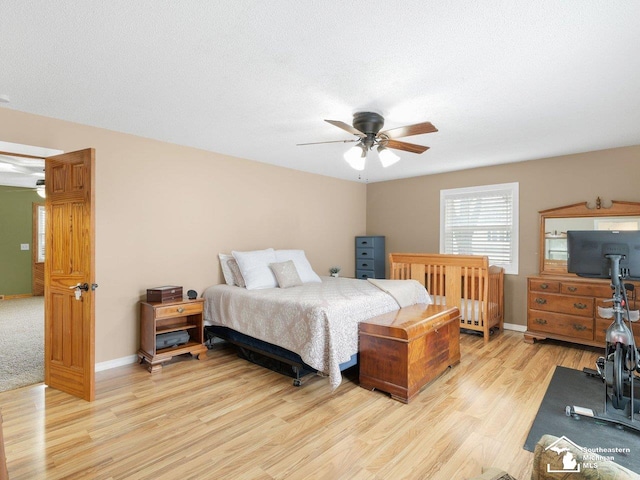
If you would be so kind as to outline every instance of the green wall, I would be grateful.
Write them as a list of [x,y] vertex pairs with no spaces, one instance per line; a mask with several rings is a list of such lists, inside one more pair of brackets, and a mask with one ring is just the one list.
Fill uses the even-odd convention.
[[[32,203],[42,203],[43,199],[38,196],[33,189],[4,186],[0,186],[0,295],[9,295],[28,294],[32,293]],[[29,250],[23,252],[20,248],[21,244],[29,244]]]

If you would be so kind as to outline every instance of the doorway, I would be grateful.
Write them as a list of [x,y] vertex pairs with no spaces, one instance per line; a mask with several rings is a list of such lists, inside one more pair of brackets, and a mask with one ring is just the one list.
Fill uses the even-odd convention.
[[44,157],[61,153],[61,151],[5,142],[0,142],[0,220],[3,228],[0,234],[0,257],[3,267],[0,283],[0,353],[2,357],[0,375],[0,391],[9,390],[44,381],[44,364],[43,360],[44,342],[44,262],[38,262],[37,255],[42,253],[37,244],[38,214],[42,215],[44,204],[39,192],[39,184],[45,181]]

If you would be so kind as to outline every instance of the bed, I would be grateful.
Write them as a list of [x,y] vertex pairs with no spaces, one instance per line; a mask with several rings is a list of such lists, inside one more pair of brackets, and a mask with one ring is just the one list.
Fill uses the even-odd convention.
[[426,288],[435,304],[459,307],[461,315],[460,328],[481,333],[486,344],[493,332],[502,330],[504,321],[504,269],[496,266],[490,266],[488,257],[483,256],[454,255],[422,253],[391,253],[389,257],[390,279],[414,279]]
[[[226,284],[212,286],[204,290],[206,330],[214,335],[287,362],[297,368],[309,368],[328,377],[332,390],[341,385],[341,370],[356,363],[358,348],[358,322],[401,308],[394,290],[384,289],[367,280],[327,276],[319,277],[320,281],[313,281],[287,288],[276,287],[252,289]],[[403,304],[430,303],[430,299],[423,285],[416,281],[402,282]],[[383,286],[397,287],[399,283],[387,281]]]

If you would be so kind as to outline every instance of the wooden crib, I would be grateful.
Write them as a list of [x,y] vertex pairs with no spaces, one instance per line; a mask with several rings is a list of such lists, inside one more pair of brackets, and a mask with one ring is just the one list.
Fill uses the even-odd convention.
[[502,330],[504,321],[504,268],[489,265],[488,256],[453,255],[422,253],[393,253],[389,255],[390,279],[414,279],[424,285],[436,304],[458,307],[461,315],[460,328],[482,332],[485,342],[489,341],[492,329]]

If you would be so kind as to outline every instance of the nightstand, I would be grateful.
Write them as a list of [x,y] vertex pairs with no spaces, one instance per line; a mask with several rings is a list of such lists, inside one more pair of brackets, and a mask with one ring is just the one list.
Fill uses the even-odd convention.
[[[170,302],[140,302],[140,319],[141,347],[138,353],[140,363],[147,362],[149,371],[154,374],[162,369],[162,363],[171,360],[173,356],[189,353],[201,359],[205,359],[206,348],[203,344],[203,298],[193,300],[182,300]],[[156,336],[167,333],[185,331],[190,335],[187,343],[163,348],[156,348]]]

